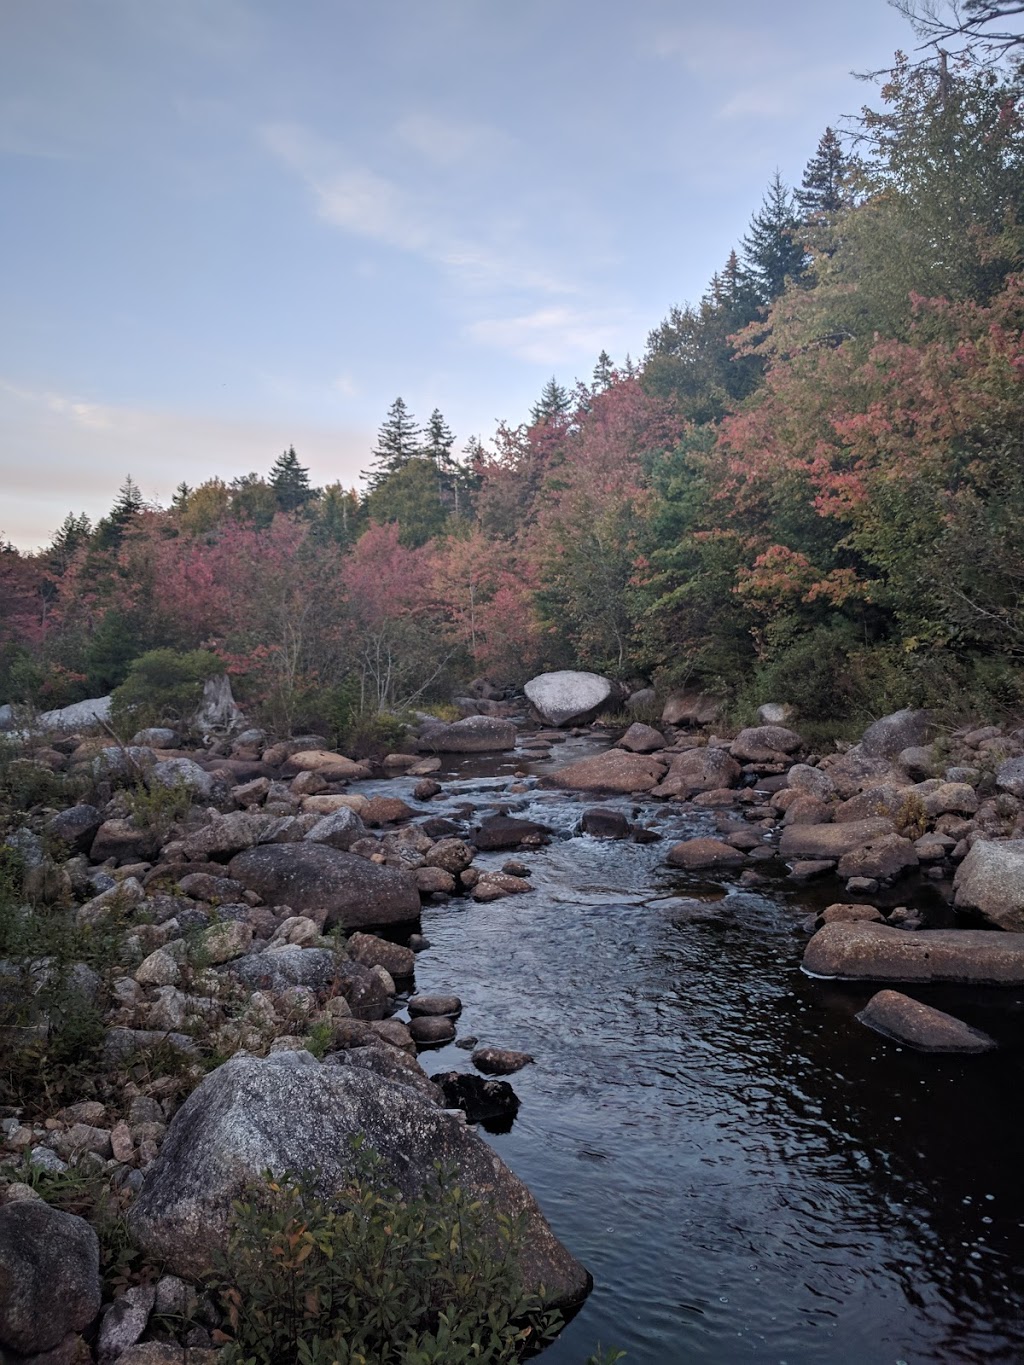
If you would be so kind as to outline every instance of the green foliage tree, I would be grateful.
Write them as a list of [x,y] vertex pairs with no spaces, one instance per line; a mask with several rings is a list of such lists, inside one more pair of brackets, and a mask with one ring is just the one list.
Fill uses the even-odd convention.
[[128,732],[143,726],[186,721],[199,705],[205,682],[223,671],[223,662],[211,651],[201,650],[182,652],[167,648],[157,648],[142,654],[132,661],[124,681],[115,688],[112,694],[111,712],[115,725]]
[[602,349],[595,364],[592,376],[592,388],[594,392],[604,392],[612,385],[615,375],[615,369],[611,358],[607,351]]
[[800,187],[795,192],[795,201],[808,225],[832,225],[840,213],[852,205],[852,197],[849,185],[851,162],[844,152],[840,139],[832,127],[827,127],[820,140],[815,153],[805,168]]
[[538,400],[531,408],[530,417],[530,425],[540,425],[557,424],[567,417],[572,407],[572,400],[567,390],[553,377],[546,383]]
[[422,433],[402,398],[397,396],[389,409],[385,421],[380,428],[370,470],[362,472],[371,492],[385,479],[401,470],[409,461],[419,456],[422,444]]
[[114,550],[120,545],[127,527],[141,515],[146,505],[141,492],[129,474],[121,486],[111,510],[97,525],[94,538],[95,547],[102,550]]
[[443,532],[448,514],[442,499],[437,468],[432,460],[415,455],[373,487],[366,498],[366,509],[370,520],[379,523],[398,523],[402,545],[410,547],[420,546]]
[[270,526],[278,507],[276,491],[256,472],[234,478],[230,484],[230,507],[235,517],[259,529]]
[[286,512],[293,512],[302,508],[316,496],[316,491],[310,486],[308,468],[301,466],[294,448],[292,445],[277,458],[271,469],[267,481],[273,490],[279,510]]
[[782,294],[788,280],[800,280],[807,263],[806,252],[800,239],[800,222],[791,191],[776,170],[760,207],[753,217],[742,244],[746,274],[757,290],[762,303],[769,303]]

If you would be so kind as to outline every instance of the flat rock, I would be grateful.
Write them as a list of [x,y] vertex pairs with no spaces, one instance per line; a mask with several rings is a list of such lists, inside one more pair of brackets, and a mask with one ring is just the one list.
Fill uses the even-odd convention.
[[714,838],[702,837],[677,843],[668,851],[667,860],[671,865],[689,870],[711,869],[735,867],[741,865],[746,861],[744,853],[735,847]]
[[945,1053],[981,1053],[994,1049],[997,1045],[993,1038],[951,1015],[892,990],[883,990],[874,995],[857,1017],[862,1023],[880,1033],[921,1051]]
[[630,753],[619,749],[611,749],[603,753],[567,765],[542,779],[541,786],[584,791],[592,790],[625,793],[650,790],[658,785],[665,773],[665,764],[654,756]]
[[505,1217],[523,1217],[525,1227],[518,1267],[527,1293],[546,1285],[552,1307],[578,1304],[592,1284],[587,1271],[555,1237],[528,1189],[463,1121],[421,1098],[411,1087],[349,1065],[321,1065],[307,1052],[275,1053],[265,1059],[235,1057],[205,1078],[174,1116],[162,1148],[128,1214],[131,1236],[146,1254],[186,1280],[197,1281],[214,1268],[217,1254],[225,1248],[232,1201],[266,1172],[310,1172],[324,1196],[342,1188],[351,1176],[351,1138],[359,1133],[381,1160],[381,1176],[411,1198],[429,1184],[437,1163],[454,1169],[461,1188]]
[[288,905],[295,913],[306,915],[328,925],[338,924],[351,928],[413,920],[420,914],[420,900],[415,881],[407,871],[380,866],[358,856],[321,844],[303,842],[299,844],[263,845],[238,854],[229,865],[230,876],[258,894],[268,905]]
[[596,717],[601,710],[608,708],[622,697],[621,689],[608,678],[587,671],[561,670],[538,675],[527,682],[524,689],[527,698],[537,713],[546,723],[557,727],[584,723]]
[[794,825],[784,830],[779,847],[780,855],[785,859],[838,859],[878,837],[894,832],[891,821],[884,818],[870,818],[840,824]]
[[519,1051],[489,1047],[481,1047],[472,1052],[471,1061],[480,1070],[489,1074],[512,1074],[534,1061],[532,1055]]
[[[480,851],[495,851],[518,848],[526,839],[545,838],[551,833],[550,827],[539,823],[508,816],[497,815],[484,820],[473,832],[473,842]],[[459,866],[454,865],[459,861],[460,855],[456,849],[449,855],[441,851],[452,846],[468,850],[465,844],[458,840],[444,840],[426,855],[424,860],[427,865],[441,866],[454,874],[469,866],[472,856]]]
[[285,774],[297,774],[301,772],[316,772],[327,781],[342,781],[368,778],[371,774],[368,766],[339,754],[321,749],[309,749],[293,753],[282,763],[282,769]]
[[742,762],[772,762],[780,755],[788,755],[804,748],[804,741],[800,735],[787,727],[776,725],[764,725],[742,729],[730,746],[732,756]]
[[919,858],[913,842],[894,833],[886,833],[875,838],[843,855],[839,860],[837,871],[840,877],[846,879],[859,877],[881,879],[894,878],[919,866]]
[[833,923],[824,926],[808,941],[803,960],[803,971],[815,976],[901,982],[945,982],[992,985],[1024,986],[1024,933],[998,933],[982,930],[922,930],[912,933],[885,925],[869,923]]
[[[502,752],[515,749],[517,741],[517,731],[511,721],[490,716],[473,715],[452,723],[433,726],[423,734],[419,743],[421,748],[438,753]],[[419,767],[418,763],[415,770],[418,775]]]
[[1017,933],[1024,932],[1024,840],[977,840],[959,866],[954,878],[955,904],[958,909],[971,910],[997,928]]

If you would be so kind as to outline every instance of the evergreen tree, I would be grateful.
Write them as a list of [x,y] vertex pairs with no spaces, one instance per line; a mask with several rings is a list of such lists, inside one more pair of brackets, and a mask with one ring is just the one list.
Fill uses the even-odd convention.
[[300,465],[294,447],[290,446],[275,462],[270,471],[268,482],[274,492],[280,511],[289,512],[299,509],[315,496],[315,491],[310,486],[308,469]]
[[757,289],[762,303],[769,304],[782,293],[787,279],[799,279],[806,266],[806,252],[799,238],[800,223],[790,190],[776,170],[759,210],[752,219],[749,230],[742,243],[747,274]]
[[184,480],[177,487],[174,495],[171,501],[171,508],[176,511],[183,511],[186,507],[193,491]]
[[540,398],[531,408],[530,425],[547,424],[558,421],[567,415],[571,406],[570,395],[564,387],[559,384],[553,375],[542,391]]
[[341,546],[348,546],[356,540],[364,524],[364,512],[357,493],[354,489],[344,489],[339,481],[325,487],[319,501],[313,525],[314,537],[322,541],[329,541]]
[[454,435],[448,427],[440,411],[436,407],[431,415],[424,433],[424,443],[420,452],[424,458],[430,459],[435,465],[440,473],[444,473],[453,462],[451,452],[454,442]]
[[145,502],[141,492],[129,473],[121,487],[116,500],[109,514],[98,523],[95,534],[95,543],[100,550],[115,549],[120,545],[125,529],[145,508]]
[[246,475],[237,477],[230,482],[232,514],[240,520],[251,523],[255,528],[262,528],[270,525],[278,507],[276,491],[255,471]]
[[397,472],[420,453],[421,432],[402,398],[397,396],[389,409],[387,417],[379,430],[377,444],[374,450],[371,469],[361,475],[367,480],[371,492],[387,477]]
[[595,365],[592,376],[592,388],[595,393],[606,391],[612,384],[615,372],[613,363],[607,351],[602,349]]
[[795,200],[808,224],[831,224],[842,210],[850,206],[851,196],[844,183],[850,166],[849,160],[845,155],[839,138],[832,128],[828,127],[819,142],[816,152],[806,166],[800,188],[795,191]]
[[55,534],[45,553],[48,569],[54,576],[63,576],[78,549],[89,541],[92,531],[90,520],[85,513],[77,514],[69,513]]

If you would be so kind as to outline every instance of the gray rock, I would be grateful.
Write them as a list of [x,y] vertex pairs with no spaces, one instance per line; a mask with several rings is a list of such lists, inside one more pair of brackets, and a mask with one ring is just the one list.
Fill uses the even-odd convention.
[[893,759],[907,748],[927,745],[933,740],[937,729],[931,713],[925,710],[907,708],[877,720],[865,732],[858,747],[866,757]]
[[153,1285],[136,1285],[118,1296],[104,1312],[98,1339],[98,1354],[101,1362],[114,1360],[139,1340],[146,1328],[155,1304],[156,1290]]
[[907,747],[899,752],[895,760],[895,765],[914,781],[922,781],[936,776],[939,768],[933,747],[917,745]]
[[836,792],[835,784],[829,774],[821,769],[802,764],[794,764],[789,770],[787,776],[787,787],[800,791],[824,801],[834,799]]
[[856,1017],[862,1023],[880,1033],[921,1051],[947,1053],[979,1053],[993,1050],[997,1044],[990,1036],[951,1015],[917,1001],[899,992],[884,989],[875,995]]
[[415,1043],[420,1046],[435,1046],[445,1044],[453,1040],[456,1035],[456,1027],[451,1017],[423,1015],[412,1018],[409,1027],[410,1034]]
[[1008,758],[998,768],[996,774],[996,783],[999,789],[1018,798],[1024,797],[1024,757]]
[[168,727],[149,727],[136,733],[130,742],[134,745],[144,746],[163,750],[180,748],[181,744],[181,739],[175,730]]
[[433,752],[448,753],[498,752],[515,749],[517,741],[517,731],[511,721],[489,716],[472,715],[450,724],[440,724],[432,727],[424,733],[420,741],[420,747]]
[[96,807],[88,804],[80,804],[60,812],[49,820],[46,825],[46,832],[52,837],[67,843],[76,852],[86,851],[91,845],[96,834],[103,822],[103,816]]
[[313,826],[304,837],[306,842],[321,843],[340,850],[347,851],[355,840],[366,835],[366,827],[356,812],[349,807],[343,807],[326,815]]
[[39,1200],[22,1200],[0,1206],[0,1346],[26,1355],[44,1352],[56,1347],[68,1334],[88,1328],[100,1309],[99,1241],[94,1230],[81,1218],[58,1210]]
[[732,756],[742,762],[773,762],[779,757],[791,754],[805,747],[802,737],[794,731],[778,724],[742,729],[730,746]]
[[289,905],[295,913],[309,916],[321,925],[339,924],[351,928],[415,920],[420,911],[420,897],[413,877],[406,871],[380,866],[358,856],[321,844],[305,842],[298,844],[264,845],[236,855],[229,864],[229,874],[270,905]]
[[667,773],[653,790],[653,794],[659,797],[676,797],[688,798],[696,793],[731,788],[737,785],[741,776],[740,765],[727,749],[718,747],[698,747],[673,756]]
[[146,778],[147,784],[150,788],[156,785],[169,788],[178,788],[186,790],[195,798],[206,800],[212,799],[219,784],[214,776],[206,771],[192,759],[182,757],[157,762],[148,773]]
[[459,1183],[471,1196],[493,1202],[496,1213],[525,1218],[525,1236],[518,1263],[526,1290],[534,1293],[544,1283],[555,1307],[577,1304],[590,1289],[590,1278],[583,1266],[557,1241],[531,1194],[485,1143],[456,1118],[413,1094],[409,1087],[352,1066],[321,1066],[307,1052],[285,1052],[262,1059],[236,1057],[208,1076],[175,1115],[160,1153],[127,1217],[134,1238],[144,1251],[187,1280],[197,1280],[213,1268],[215,1254],[225,1246],[231,1201],[266,1172],[311,1172],[326,1195],[340,1188],[351,1174],[351,1138],[359,1133],[382,1160],[382,1176],[412,1198],[430,1182],[436,1163],[455,1168]]
[[662,723],[666,725],[701,727],[712,725],[719,717],[723,709],[723,703],[720,699],[699,691],[683,689],[673,692],[666,700],[662,713]]
[[594,718],[603,710],[609,709],[624,698],[622,689],[610,679],[590,672],[569,670],[562,670],[541,674],[529,680],[524,688],[527,698],[539,716],[548,724],[557,727],[584,723]]
[[979,840],[975,842],[958,868],[954,878],[955,904],[958,909],[974,911],[997,928],[1018,933],[1024,931],[1024,840]]
[[634,753],[652,753],[665,748],[666,744],[665,736],[659,731],[648,725],[638,722],[633,722],[618,742],[618,747]]
[[253,990],[270,990],[278,992],[297,985],[310,987],[315,990],[324,990],[331,984],[337,971],[339,960],[336,954],[329,949],[312,947],[308,948],[293,944],[278,944],[260,952],[248,954],[235,959],[225,966],[224,970],[242,981]]
[[103,749],[92,761],[91,768],[93,776],[98,780],[133,783],[139,781],[157,761],[152,749],[146,746],[114,746]]
[[102,697],[84,700],[65,707],[40,713],[36,720],[35,729],[44,730],[78,731],[110,720],[111,695]]
[[798,718],[798,708],[788,703],[773,702],[763,704],[758,708],[757,715],[760,724],[764,726],[789,726]]
[[652,687],[645,687],[637,690],[630,694],[624,705],[624,709],[630,714],[647,711],[656,704],[656,690]]
[[823,926],[808,943],[802,965],[805,972],[815,976],[899,982],[944,982],[991,985],[1024,986],[1024,933],[1000,934],[985,930],[923,930],[913,933],[886,925],[867,923],[834,923]]

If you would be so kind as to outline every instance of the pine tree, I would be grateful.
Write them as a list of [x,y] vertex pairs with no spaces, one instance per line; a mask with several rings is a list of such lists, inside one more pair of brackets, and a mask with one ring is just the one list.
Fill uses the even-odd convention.
[[531,425],[546,424],[558,421],[568,414],[571,404],[571,399],[566,389],[557,382],[553,375],[542,391],[540,398],[531,408],[530,419]]
[[434,463],[440,473],[444,473],[452,463],[451,451],[454,444],[455,437],[447,425],[439,409],[434,408],[424,432],[424,443],[419,453]]
[[742,243],[747,274],[756,288],[762,303],[770,303],[783,292],[787,279],[799,279],[806,267],[806,252],[798,237],[800,223],[790,190],[776,170],[759,210],[752,219],[749,230]]
[[51,543],[45,552],[49,570],[53,575],[62,576],[66,571],[77,550],[90,539],[92,532],[90,520],[85,513],[77,514],[69,513],[53,537]]
[[849,160],[845,155],[839,138],[832,128],[827,127],[819,142],[816,152],[806,166],[800,187],[795,193],[795,199],[807,224],[830,224],[841,211],[850,206],[852,198],[844,183],[850,166]]
[[95,534],[97,547],[101,549],[115,549],[120,545],[125,528],[144,510],[146,505],[142,493],[129,474],[120,488],[117,497],[109,514],[98,523]]
[[275,494],[279,508],[285,512],[291,512],[301,507],[314,496],[314,490],[310,487],[308,469],[300,465],[294,447],[290,446],[275,462],[270,471],[268,481]]
[[602,349],[595,365],[592,376],[592,388],[595,393],[606,391],[612,384],[615,372],[613,363],[607,351]]
[[174,495],[171,501],[171,508],[179,512],[184,510],[193,491],[184,480],[177,487]]
[[373,452],[372,468],[361,475],[367,480],[370,492],[389,476],[397,472],[420,453],[422,433],[401,397],[397,397],[389,409],[387,417],[379,430],[377,444]]

